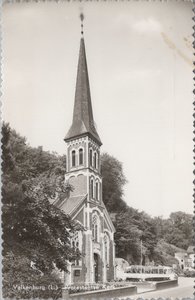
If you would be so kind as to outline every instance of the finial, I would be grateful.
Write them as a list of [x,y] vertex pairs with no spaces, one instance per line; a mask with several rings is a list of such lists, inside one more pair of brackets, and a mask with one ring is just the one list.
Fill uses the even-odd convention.
[[82,13],[80,14],[81,26],[81,33],[83,36],[83,26],[84,14]]

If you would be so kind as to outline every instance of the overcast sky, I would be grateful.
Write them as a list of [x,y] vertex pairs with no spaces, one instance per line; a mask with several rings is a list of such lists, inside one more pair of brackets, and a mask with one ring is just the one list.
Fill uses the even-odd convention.
[[84,32],[94,116],[103,145],[102,150],[114,156],[123,163],[124,172],[128,182],[125,187],[124,199],[130,206],[145,211],[151,215],[160,215],[167,217],[170,212],[181,210],[189,213],[193,212],[192,193],[193,168],[192,159],[192,125],[193,79],[192,68],[193,50],[191,45],[192,39],[192,3],[185,1],[170,1],[166,2],[154,1],[94,2],[83,3],[75,2],[40,2],[4,4],[3,13],[3,118],[22,135],[26,136],[31,146],[42,145],[45,150],[55,151],[60,154],[66,153],[66,146],[63,139],[71,124],[80,38],[80,25],[79,14],[82,10],[85,14]]

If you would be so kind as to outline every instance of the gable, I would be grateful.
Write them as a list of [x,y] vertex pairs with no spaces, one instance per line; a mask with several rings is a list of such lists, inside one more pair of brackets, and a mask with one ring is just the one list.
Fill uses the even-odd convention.
[[76,221],[80,221],[79,222],[84,225],[84,206],[82,206],[79,210],[78,208],[78,213],[76,210],[75,215],[74,217],[73,215],[73,219]]

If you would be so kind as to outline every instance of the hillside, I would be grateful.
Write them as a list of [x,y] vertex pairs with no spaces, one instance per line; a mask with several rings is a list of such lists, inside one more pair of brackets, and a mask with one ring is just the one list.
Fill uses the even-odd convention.
[[192,215],[184,212],[178,211],[171,213],[168,218],[156,217],[153,218],[144,212],[128,206],[124,200],[124,186],[127,181],[123,172],[123,168],[122,163],[118,161],[115,157],[111,156],[107,153],[104,153],[101,158],[101,162],[103,181],[103,200],[110,214],[116,229],[115,237],[116,247],[116,256],[126,259],[131,264],[141,264],[141,242],[142,244],[142,252],[143,256],[142,265],[152,260],[156,264],[172,265],[178,262],[176,260],[173,253],[185,251],[192,242],[193,234]]
[[164,241],[165,240],[159,240],[155,248],[155,257],[156,264],[164,265],[168,266],[172,266],[174,264],[178,264],[178,262],[175,258],[174,256],[175,252],[185,252],[185,250],[177,247]]

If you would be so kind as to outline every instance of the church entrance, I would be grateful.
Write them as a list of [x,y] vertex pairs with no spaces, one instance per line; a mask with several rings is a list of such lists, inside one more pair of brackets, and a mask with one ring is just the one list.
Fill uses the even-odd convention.
[[97,253],[94,253],[94,281],[97,283],[99,280],[99,257]]

